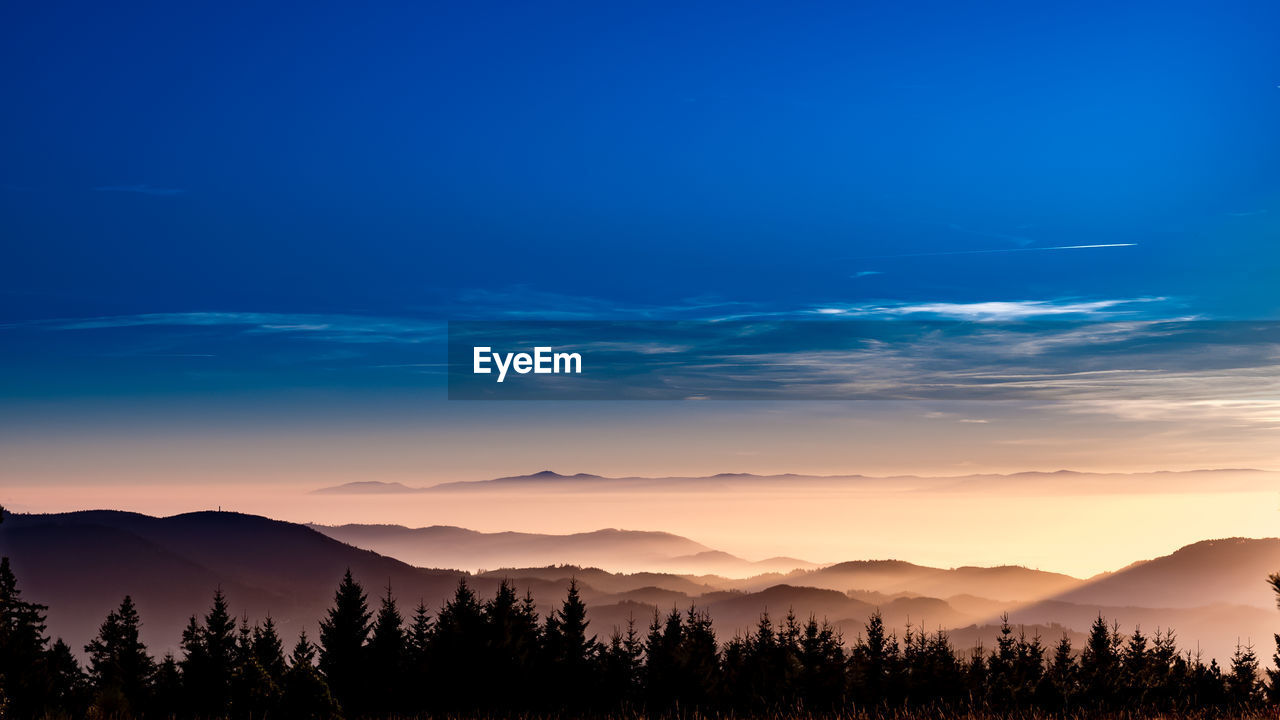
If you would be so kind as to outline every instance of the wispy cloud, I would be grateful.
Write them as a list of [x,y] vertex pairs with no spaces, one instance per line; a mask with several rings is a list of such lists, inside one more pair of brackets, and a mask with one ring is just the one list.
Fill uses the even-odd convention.
[[1044,317],[1064,316],[1099,317],[1134,311],[1133,304],[1156,302],[1165,298],[1128,298],[1130,299],[1078,300],[1043,300],[993,301],[962,303],[956,302],[928,302],[885,304],[863,304],[844,306],[830,306],[814,308],[811,312],[822,316],[884,317],[928,316],[947,319],[990,322],[1005,322]]
[[250,333],[272,333],[297,335],[325,341],[348,343],[420,343],[443,340],[445,332],[444,323],[412,319],[333,314],[308,314],[233,312],[189,312],[185,313],[159,313],[103,317],[45,322],[40,324],[48,329],[71,331],[152,326],[193,327],[222,327],[239,328]]
[[1111,248],[1119,248],[1136,247],[1139,243],[1099,243],[1097,244],[1063,245],[1057,246],[986,249],[946,251],[865,256],[850,259],[857,260],[927,257],[946,256],[1013,253],[1056,251],[1064,251]]
[[121,185],[99,186],[92,189],[97,192],[107,192],[130,193],[157,196],[174,196],[184,194],[185,190],[180,188],[158,187],[145,184],[137,184],[133,185]]

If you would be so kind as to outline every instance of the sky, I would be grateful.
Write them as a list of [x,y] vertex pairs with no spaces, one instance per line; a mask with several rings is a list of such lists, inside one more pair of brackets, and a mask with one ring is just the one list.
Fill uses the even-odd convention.
[[[1280,271],[1280,7],[1268,2],[1003,3],[761,4],[314,4],[136,3],[123,7],[57,2],[6,5],[0,28],[0,251],[0,487],[22,488],[28,506],[61,510],[67,488],[132,489],[137,508],[155,489],[209,483],[247,493],[262,482],[309,488],[339,480],[444,481],[553,470],[621,475],[775,472],[952,474],[971,471],[1280,468],[1276,335]],[[758,401],[467,402],[447,399],[444,338],[451,320],[789,322],[813,319],[959,323],[971,354],[953,352],[958,342],[874,345],[869,339],[857,367],[900,390],[980,371],[1018,392],[818,402],[782,395]],[[844,348],[757,347],[753,366],[800,362],[808,378],[843,373]],[[1189,341],[1204,326],[1236,329]]]

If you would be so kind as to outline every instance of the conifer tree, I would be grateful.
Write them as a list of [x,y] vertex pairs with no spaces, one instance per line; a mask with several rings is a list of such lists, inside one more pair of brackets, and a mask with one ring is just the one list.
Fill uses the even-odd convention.
[[1271,666],[1266,669],[1266,675],[1267,679],[1266,688],[1266,695],[1268,703],[1272,705],[1280,705],[1280,632],[1273,635],[1276,650],[1273,654]]
[[805,708],[822,713],[839,707],[844,700],[845,664],[846,659],[842,641],[837,631],[824,619],[821,624],[817,623],[815,616],[811,615],[804,627],[800,643],[800,672],[798,680],[800,694],[805,700]]
[[510,708],[522,702],[528,705],[536,693],[538,677],[542,669],[538,663],[539,639],[537,619],[530,594],[523,601],[517,596],[514,585],[505,578],[499,585],[494,597],[484,604],[483,613],[486,631],[484,664],[489,670],[494,689],[492,703],[501,708]]
[[396,604],[389,582],[385,594],[381,600],[380,608],[374,622],[367,649],[369,662],[370,684],[372,695],[369,705],[374,712],[385,714],[403,709],[403,699],[406,669],[408,664],[406,636],[402,617]]
[[1037,633],[1028,640],[1024,628],[1020,626],[1016,649],[1013,678],[1016,689],[1016,704],[1029,704],[1033,701],[1044,674],[1044,648]]
[[664,621],[656,608],[645,639],[645,654],[646,658],[645,675],[646,692],[650,706],[662,710],[672,707],[678,697],[679,684],[677,655],[684,633],[683,615],[674,606]]
[[84,647],[89,659],[90,673],[96,689],[95,706],[105,715],[117,714],[123,716],[144,711],[148,703],[155,664],[139,637],[141,621],[131,597],[126,595],[118,609],[109,613],[95,638]]
[[1055,647],[1053,656],[1048,669],[1047,676],[1050,691],[1052,695],[1052,704],[1055,708],[1064,710],[1069,707],[1077,692],[1078,672],[1079,671],[1068,634],[1064,631],[1061,638]]
[[181,646],[184,656],[180,664],[184,688],[183,701],[192,712],[202,716],[218,716],[226,713],[231,697],[231,680],[236,667],[236,626],[224,594],[219,587],[214,594],[212,604],[202,623],[192,615],[182,635]]
[[277,685],[281,684],[287,669],[283,652],[283,646],[273,619],[269,615],[262,624],[254,629],[252,642],[254,657]]
[[852,686],[855,702],[865,707],[876,707],[890,700],[890,682],[898,652],[897,639],[891,634],[887,634],[881,613],[878,609],[870,617],[865,626],[865,639],[860,637],[853,648],[850,661]]
[[331,720],[342,717],[341,707],[331,693],[328,685],[315,666],[316,648],[302,631],[290,657],[290,666],[286,674],[283,701],[283,716],[292,720]]
[[185,709],[189,706],[184,699],[184,690],[180,666],[171,653],[166,653],[157,666],[153,681],[153,688],[151,704],[154,714],[163,717],[183,717],[189,712]]
[[[10,713],[17,717],[37,716],[48,700],[53,689],[46,664],[46,647],[49,639],[45,636],[45,606],[23,600],[8,557],[1,557],[0,562],[0,698],[4,698]],[[4,511],[0,507],[0,518]]]
[[1120,662],[1117,648],[1120,642],[1118,634],[1109,627],[1103,617],[1099,615],[1092,625],[1080,658],[1080,677],[1083,700],[1093,707],[1109,705],[1114,701],[1120,670]]
[[715,699],[721,687],[719,647],[709,613],[690,607],[686,614],[684,626],[677,656],[677,671],[682,680],[679,694],[682,707],[693,709],[709,706]]
[[436,618],[432,632],[430,663],[434,685],[432,690],[440,707],[451,710],[473,707],[482,699],[480,689],[484,684],[484,648],[480,639],[484,637],[485,627],[481,606],[465,578],[461,576],[453,597],[441,609]]
[[424,601],[420,598],[407,634],[407,651],[408,659],[406,671],[406,681],[408,685],[406,692],[406,698],[411,707],[418,708],[426,707],[432,698],[430,689],[431,669],[432,620]]
[[1130,703],[1140,706],[1145,704],[1151,685],[1150,659],[1147,644],[1147,638],[1141,631],[1140,626],[1136,626],[1120,656],[1121,680]]
[[641,676],[643,652],[643,642],[637,630],[634,615],[628,615],[625,631],[615,627],[607,647],[603,653],[606,684],[610,693],[617,703],[626,707],[638,702],[640,698],[639,693],[642,680]]
[[281,701],[282,691],[276,681],[259,661],[255,647],[254,638],[255,629],[250,628],[247,617],[243,617],[241,623],[235,647],[234,663],[230,685],[230,706],[235,717],[246,718],[260,718],[274,715]]
[[89,699],[89,690],[88,679],[75,657],[70,647],[60,637],[49,649],[45,663],[49,677],[51,692],[46,705],[53,715],[61,714],[71,717],[81,716],[86,712]]
[[1250,708],[1256,705],[1261,698],[1261,671],[1252,645],[1242,645],[1237,641],[1236,649],[1232,656],[1230,669],[1225,678],[1226,691],[1230,702],[1238,707]]
[[598,648],[598,643],[595,635],[588,635],[588,624],[586,607],[581,598],[576,579],[571,579],[567,591],[566,597],[559,609],[549,614],[545,634],[545,639],[548,658],[556,667],[553,691],[563,702],[580,705],[590,701],[596,685],[592,676]]
[[320,625],[319,667],[338,703],[349,713],[358,714],[364,710],[364,689],[367,679],[364,648],[369,633],[371,616],[364,591],[348,568],[335,593],[334,604]]

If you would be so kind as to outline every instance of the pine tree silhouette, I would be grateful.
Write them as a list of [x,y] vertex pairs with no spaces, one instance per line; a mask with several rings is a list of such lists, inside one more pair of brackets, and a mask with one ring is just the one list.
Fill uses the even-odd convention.
[[1079,668],[1073,653],[1072,646],[1068,635],[1065,631],[1055,647],[1054,652],[1047,674],[1051,694],[1048,699],[1050,708],[1065,710],[1069,708],[1077,693]]
[[254,629],[252,641],[254,657],[275,684],[280,685],[283,681],[287,668],[285,661],[282,642],[272,618],[268,616],[263,623]]
[[[17,717],[34,716],[50,702],[54,689],[47,664],[46,649],[47,643],[45,617],[46,606],[24,601],[8,557],[1,557],[0,562],[0,699],[7,708],[7,712]],[[0,507],[0,518],[4,511]]]
[[282,689],[258,659],[254,639],[255,629],[250,629],[247,617],[242,619],[236,643],[231,681],[231,695],[230,706],[234,717],[242,718],[269,717],[277,712],[282,700]]
[[370,692],[369,708],[376,714],[386,714],[404,709],[405,676],[408,666],[407,640],[402,618],[395,601],[389,582],[374,623],[367,648]]
[[1099,614],[1092,625],[1080,658],[1080,674],[1082,694],[1088,705],[1095,707],[1107,706],[1115,702],[1120,680],[1120,659],[1118,650],[1121,640],[1116,632],[1111,629],[1104,618]]
[[517,595],[514,585],[504,578],[500,583],[494,597],[485,604],[482,611],[486,628],[484,663],[493,686],[491,705],[501,709],[509,709],[530,703],[539,690],[537,675],[541,674],[540,639],[536,612],[530,594],[522,601]]
[[70,646],[59,638],[50,648],[47,655],[46,664],[51,692],[45,704],[48,716],[64,715],[71,717],[81,716],[86,712],[90,697],[89,679],[76,659]]
[[342,717],[341,707],[332,695],[329,687],[315,665],[316,647],[308,641],[305,631],[302,631],[290,657],[290,666],[286,674],[283,701],[283,717],[293,720],[334,720]]
[[432,632],[429,663],[432,670],[433,692],[440,707],[453,710],[478,706],[482,695],[482,688],[487,687],[486,669],[484,663],[485,651],[482,641],[486,630],[481,608],[474,593],[463,576],[459,581],[453,598],[443,606],[437,616]]
[[118,609],[109,613],[95,638],[84,647],[89,659],[90,673],[96,689],[94,704],[98,711],[107,716],[114,714],[126,716],[144,711],[150,698],[151,681],[155,670],[155,664],[139,637],[141,622],[132,598],[126,594]]
[[1228,698],[1233,705],[1240,708],[1254,708],[1262,698],[1261,675],[1259,664],[1252,645],[1242,645],[1238,640],[1232,657],[1230,669],[1225,679]]
[[573,705],[588,703],[592,698],[586,697],[596,688],[594,674],[598,645],[595,635],[588,635],[587,609],[581,598],[576,580],[570,579],[566,597],[558,611],[548,615],[545,637],[549,659],[559,668],[554,681],[557,687],[553,691],[563,700]]
[[367,678],[365,659],[365,643],[369,633],[371,616],[364,591],[348,568],[335,593],[334,604],[320,625],[319,667],[338,703],[351,714],[359,714],[365,707]]

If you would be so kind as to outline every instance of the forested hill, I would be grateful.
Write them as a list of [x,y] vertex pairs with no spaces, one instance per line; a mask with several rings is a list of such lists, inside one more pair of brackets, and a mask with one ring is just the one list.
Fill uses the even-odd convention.
[[1074,578],[1020,568],[928,568],[895,561],[855,561],[810,571],[768,573],[745,579],[650,572],[625,574],[567,565],[501,569],[478,574],[449,569],[425,569],[341,542],[306,526],[229,512],[200,512],[161,518],[115,511],[90,511],[51,515],[10,515],[0,529],[0,553],[10,556],[28,599],[48,605],[49,632],[79,650],[126,593],[133,596],[143,620],[143,639],[157,652],[174,649],[190,614],[207,605],[211,592],[220,587],[237,613],[256,620],[271,616],[285,635],[314,631],[332,600],[334,584],[348,568],[375,595],[389,584],[404,604],[440,607],[464,575],[481,596],[491,595],[503,579],[511,579],[520,593],[531,592],[544,614],[576,577],[596,632],[604,636],[632,615],[643,620],[656,612],[695,606],[710,613],[723,640],[750,629],[764,610],[825,618],[853,637],[873,610],[880,608],[889,627],[947,628],[960,646],[994,642],[995,627],[1002,612],[1033,629],[1059,625],[1081,634],[1100,611],[1131,626],[1177,628],[1182,647],[1200,647],[1208,657],[1229,658],[1237,638],[1264,643],[1280,625],[1263,579],[1280,565],[1280,540],[1235,539],[1204,542],[1082,583]]

